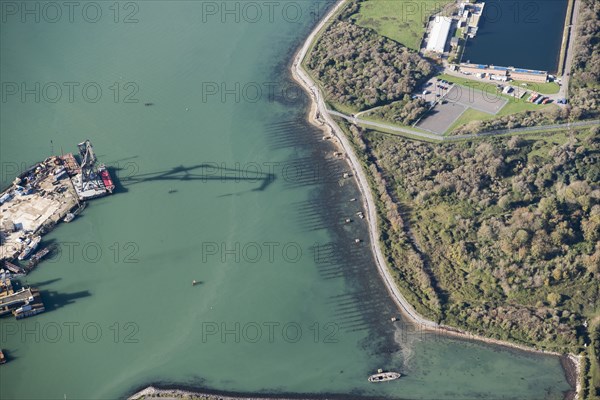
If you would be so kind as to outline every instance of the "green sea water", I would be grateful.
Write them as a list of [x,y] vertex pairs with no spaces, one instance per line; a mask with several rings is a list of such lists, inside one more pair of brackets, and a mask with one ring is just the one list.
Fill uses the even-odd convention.
[[[355,244],[354,238],[367,238],[366,224],[354,215],[360,209],[359,194],[352,181],[340,179],[348,165],[331,158],[332,147],[304,120],[308,99],[290,84],[287,70],[291,57],[328,5],[321,2],[256,2],[254,11],[246,3],[171,1],[77,3],[72,19],[64,4],[60,20],[47,3],[1,1],[0,70],[3,94],[0,113],[0,152],[3,188],[19,170],[54,153],[75,151],[76,142],[91,138],[99,159],[110,167],[120,187],[115,195],[93,201],[73,223],[60,225],[43,239],[60,250],[22,282],[40,288],[48,312],[22,321],[0,319],[0,343],[11,361],[0,368],[0,399],[119,399],[148,384],[237,393],[338,395],[342,398],[375,397],[406,399],[560,399],[568,387],[559,359],[421,332],[404,322],[390,323],[398,313],[380,280],[367,243]],[[379,368],[399,371],[406,375],[398,381],[375,385],[365,379]],[[39,4],[39,20],[22,11],[25,3],[35,11]],[[357,218],[350,224],[342,224],[346,217]],[[97,87],[103,94],[95,101]]]

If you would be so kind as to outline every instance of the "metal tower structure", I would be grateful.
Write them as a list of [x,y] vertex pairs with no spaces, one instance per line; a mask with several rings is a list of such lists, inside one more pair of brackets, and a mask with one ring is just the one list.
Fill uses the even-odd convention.
[[93,150],[93,146],[89,140],[85,140],[84,142],[78,144],[79,153],[82,159],[81,164],[81,189],[84,190],[85,182],[93,182],[94,166],[97,160]]

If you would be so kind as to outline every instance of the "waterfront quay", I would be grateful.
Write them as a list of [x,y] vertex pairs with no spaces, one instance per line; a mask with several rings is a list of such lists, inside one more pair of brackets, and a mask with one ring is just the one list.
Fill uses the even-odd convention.
[[[0,261],[9,262],[17,260],[23,261],[31,256],[36,261],[34,251],[38,244],[40,236],[49,231],[59,222],[72,220],[78,212],[83,209],[85,201],[112,193],[114,185],[107,169],[102,165],[96,166],[96,157],[90,142],[86,141],[78,144],[80,163],[72,153],[59,156],[52,156],[36,164],[15,178],[14,183],[0,194]],[[4,265],[12,271],[13,263]]]
[[38,265],[52,250],[48,248],[38,249],[44,235],[60,222],[70,222],[85,208],[85,201],[111,194],[115,187],[109,172],[103,164],[96,165],[97,160],[91,142],[87,140],[78,145],[80,162],[72,153],[51,156],[29,168],[14,179],[13,183],[0,194],[0,317],[12,314],[18,319],[29,317],[44,312],[45,308],[38,290],[33,288],[14,289],[12,279],[22,277]]
[[39,290],[32,288],[22,288],[15,291],[12,282],[5,272],[0,275],[0,317],[12,314],[17,319],[26,318],[44,312],[45,308],[42,302],[40,295]]

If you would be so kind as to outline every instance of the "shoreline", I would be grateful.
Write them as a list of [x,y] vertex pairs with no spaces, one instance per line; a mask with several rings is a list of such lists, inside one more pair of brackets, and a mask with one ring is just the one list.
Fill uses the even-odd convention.
[[[126,398],[128,400],[156,399],[163,397],[174,398],[178,398],[210,400],[290,400],[289,398],[279,397],[258,397],[254,396],[250,397],[240,397],[232,395],[224,395],[211,393],[197,392],[192,390],[176,389],[161,389],[153,386],[149,386]],[[299,398],[296,400],[309,400],[306,398]]]
[[[293,78],[309,96],[310,102],[307,118],[308,122],[323,131],[327,137],[332,137],[331,142],[346,154],[346,159],[356,179],[357,186],[363,198],[362,204],[366,211],[371,248],[379,274],[390,296],[408,322],[430,332],[439,332],[444,335],[473,340],[531,353],[558,356],[568,382],[575,389],[566,393],[565,400],[573,400],[579,398],[580,388],[579,376],[581,371],[580,357],[572,354],[544,351],[518,344],[476,335],[456,328],[438,324],[419,315],[401,293],[393,281],[379,243],[377,215],[372,191],[352,146],[341,129],[328,113],[318,85],[302,67],[302,63],[309,49],[313,46],[321,31],[345,4],[348,0],[339,0],[313,29],[300,48],[295,52],[289,67]],[[224,394],[206,389],[162,388],[156,384],[152,384],[142,389],[137,389],[135,393],[128,396],[126,400],[158,399],[163,397],[172,398],[187,398],[207,400],[307,400],[317,398],[316,396],[298,395],[266,395]],[[336,395],[328,395],[327,398],[336,398]]]
[[[402,294],[392,278],[380,245],[377,214],[373,193],[365,174],[352,146],[342,130],[329,114],[318,85],[304,69],[302,64],[309,50],[313,46],[321,31],[345,4],[348,0],[339,0],[336,4],[312,31],[294,57],[291,69],[293,78],[307,93],[312,101],[307,118],[310,123],[322,130],[327,135],[333,136],[337,145],[345,152],[347,161],[351,168],[363,198],[363,205],[366,209],[371,247],[379,273],[389,293],[404,316],[412,323],[425,330],[436,331],[449,335],[520,350],[538,354],[551,355],[568,358],[574,366],[576,376],[580,374],[580,358],[575,355],[537,349],[528,346],[473,334],[463,330],[434,322],[419,315]],[[575,384],[574,398],[578,398],[580,390],[579,384]],[[571,371],[565,370],[565,377],[569,377]]]

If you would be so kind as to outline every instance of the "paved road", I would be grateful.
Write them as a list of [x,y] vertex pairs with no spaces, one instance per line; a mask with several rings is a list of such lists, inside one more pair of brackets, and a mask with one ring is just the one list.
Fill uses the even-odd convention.
[[[359,116],[364,114],[369,113],[385,106],[379,106],[359,112],[355,114],[356,117],[360,117]],[[395,103],[393,102],[388,105]]]
[[396,132],[404,133],[423,138],[438,141],[449,141],[469,139],[490,136],[497,136],[517,133],[543,131],[563,128],[567,128],[587,126],[591,126],[600,124],[600,120],[581,121],[558,124],[500,130],[491,131],[474,134],[448,136],[444,136],[414,131],[409,129],[391,125],[369,121],[354,117],[341,113],[335,111],[327,110],[329,114],[345,119],[353,124],[376,127]]
[[440,140],[443,138],[441,136],[434,134],[418,132],[405,128],[393,125],[391,125],[375,122],[365,120],[334,111],[326,110],[330,115],[332,115],[343,118],[356,125],[360,124],[363,125],[376,127],[396,132],[404,133],[423,138],[427,139],[436,140]]
[[[381,275],[388,290],[399,307],[412,321],[424,327],[449,329],[419,315],[409,302],[405,299],[395,282],[388,268],[380,243],[377,214],[374,199],[367,178],[350,142],[333,118],[334,115],[343,118],[353,123],[359,123],[369,126],[373,126],[409,134],[415,136],[440,141],[462,139],[480,136],[487,136],[504,133],[500,132],[488,132],[475,135],[464,135],[460,137],[443,137],[436,135],[408,130],[400,127],[367,121],[340,113],[328,109],[318,87],[309,74],[304,71],[301,64],[305,58],[311,44],[320,31],[344,4],[348,0],[339,0],[337,4],[309,35],[302,47],[295,56],[292,68],[292,73],[295,79],[301,84],[311,97],[314,102],[310,112],[310,121],[325,131],[329,131],[335,136],[346,153],[363,198],[369,226],[370,243],[380,275]],[[590,121],[581,123],[554,125],[558,127],[568,126],[591,125],[600,121]],[[511,134],[522,130],[549,129],[549,127],[536,127],[510,130]],[[483,340],[490,341],[490,339],[479,338]]]
[[563,74],[561,82],[561,86],[558,95],[563,98],[568,98],[568,90],[571,70],[574,53],[576,30],[577,23],[579,15],[580,0],[575,0],[571,21],[569,27],[568,42],[564,66],[563,67]]
[[325,130],[329,129],[336,137],[346,153],[363,198],[367,212],[367,221],[369,225],[370,244],[374,255],[379,272],[388,290],[399,307],[409,319],[423,327],[435,328],[440,327],[437,323],[422,317],[403,296],[391,275],[381,248],[379,236],[378,221],[374,199],[368,181],[361,165],[349,141],[342,130],[333,119],[316,84],[304,70],[301,64],[306,55],[311,44],[319,32],[334,15],[339,8],[345,4],[347,0],[340,0],[332,10],[311,33],[294,59],[292,67],[292,73],[294,77],[307,91],[316,105],[317,110],[311,109],[311,121]]
[[511,134],[517,133],[528,132],[544,131],[564,128],[568,129],[571,128],[587,126],[591,126],[600,124],[600,120],[591,120],[589,121],[583,121],[571,122],[560,124],[546,125],[540,126],[526,127],[511,129],[499,130],[486,132],[482,132],[477,134],[465,135],[458,135],[447,138],[451,140],[454,139],[467,139],[475,137],[495,136]]

